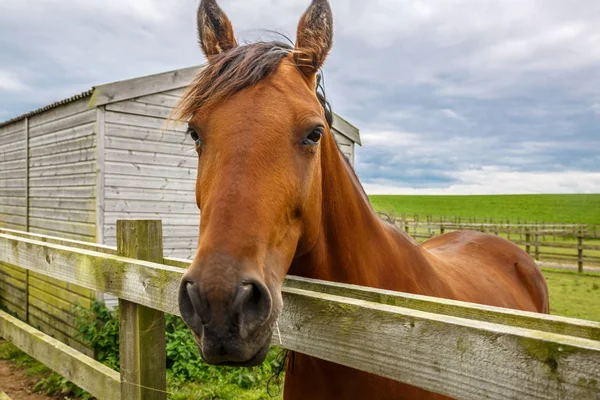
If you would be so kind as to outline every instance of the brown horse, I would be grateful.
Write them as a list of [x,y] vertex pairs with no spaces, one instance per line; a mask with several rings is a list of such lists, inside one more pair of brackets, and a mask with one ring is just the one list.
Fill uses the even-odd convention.
[[[261,42],[238,47],[230,22],[214,0],[203,0],[198,10],[198,31],[201,46],[209,62],[191,85],[176,110],[177,119],[189,120],[189,133],[195,141],[199,157],[196,190],[197,203],[202,213],[197,254],[182,280],[179,296],[180,313],[197,338],[203,359],[214,365],[252,366],[261,363],[267,353],[275,323],[282,308],[281,284],[287,274],[538,312],[548,312],[548,294],[545,280],[533,260],[519,247],[501,238],[476,232],[454,232],[436,237],[420,245],[394,226],[384,223],[374,212],[350,164],[340,152],[331,132],[331,113],[319,84],[319,71],[332,45],[332,14],[327,0],[314,0],[299,22],[295,47],[276,42]],[[286,399],[363,399],[438,398],[442,396],[384,378],[297,353],[288,364],[284,393]]]

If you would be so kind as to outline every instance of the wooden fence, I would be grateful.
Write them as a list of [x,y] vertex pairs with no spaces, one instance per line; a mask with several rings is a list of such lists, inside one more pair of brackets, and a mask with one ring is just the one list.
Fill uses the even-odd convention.
[[[279,321],[282,343],[285,348],[383,376],[460,399],[598,399],[600,395],[600,323],[355,286],[332,283],[289,276],[283,287],[284,309]],[[0,335],[48,366],[100,399],[165,399],[164,313],[178,314],[177,294],[181,278],[189,261],[162,257],[160,221],[118,221],[118,248],[47,237],[41,237],[22,232],[0,233],[0,261],[69,283],[115,295],[120,299],[121,374],[5,313],[0,311]]]
[[[64,343],[88,355],[93,356],[93,350],[82,341],[78,332],[76,318],[73,314],[73,306],[77,305],[84,308],[89,308],[95,295],[94,291],[50,278],[47,276],[6,263],[0,262],[0,305],[26,322],[45,333],[50,334]],[[14,234],[19,231],[0,228],[0,233]],[[33,238],[43,239],[45,236],[37,234],[29,234]]]
[[535,260],[576,266],[579,272],[584,272],[584,265],[596,269],[600,268],[600,232],[586,225],[572,224],[560,224],[538,223],[516,224],[485,222],[478,223],[466,221],[460,223],[456,222],[459,218],[441,218],[437,222],[433,218],[419,219],[418,215],[412,216],[403,215],[399,217],[379,212],[380,217],[389,222],[393,223],[419,241],[423,241],[440,234],[458,230],[474,230],[501,236],[524,248]]
[[470,225],[474,226],[482,225],[512,226],[526,227],[532,230],[544,231],[545,230],[558,230],[564,232],[569,232],[576,234],[581,232],[590,237],[600,238],[600,225],[591,224],[565,223],[547,221],[495,218],[491,218],[467,216],[458,216],[438,215],[418,213],[402,213],[400,214],[394,213],[378,212],[381,216],[392,217],[396,220],[423,223],[437,224],[441,223],[459,225]]

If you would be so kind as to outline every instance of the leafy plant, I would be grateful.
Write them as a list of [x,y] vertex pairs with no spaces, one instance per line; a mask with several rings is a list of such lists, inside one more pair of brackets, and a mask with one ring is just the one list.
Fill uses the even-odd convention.
[[[192,398],[211,399],[261,399],[279,397],[284,360],[282,351],[273,347],[262,366],[250,368],[217,367],[208,365],[202,360],[196,343],[191,332],[182,319],[174,315],[166,314],[165,319],[166,358],[169,398],[176,399]],[[119,318],[118,311],[111,311],[103,302],[93,301],[91,308],[76,307],[76,324],[82,340],[94,350],[97,360],[114,369],[119,371]]]
[[83,342],[93,349],[97,360],[115,370],[119,371],[120,366],[119,349],[119,321],[118,310],[113,311],[108,308],[105,303],[94,300],[90,308],[81,307],[76,305],[73,310],[76,316],[76,326]]

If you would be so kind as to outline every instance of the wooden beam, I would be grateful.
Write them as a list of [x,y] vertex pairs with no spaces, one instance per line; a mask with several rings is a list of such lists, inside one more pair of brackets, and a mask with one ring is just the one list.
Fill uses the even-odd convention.
[[[120,328],[121,395],[123,399],[139,400],[166,400],[166,359],[165,336],[165,317],[163,312],[119,298]],[[162,238],[162,225],[160,220],[118,220],[117,225],[117,244],[118,252],[121,256],[162,263],[163,259]]]
[[332,128],[334,129],[355,143],[362,145],[359,132],[359,129],[354,126],[338,115],[334,113],[333,118]]
[[25,147],[26,152],[25,163],[25,172],[26,182],[25,186],[26,192],[26,204],[25,202],[26,212],[25,211],[26,218],[25,231],[29,231],[29,146],[30,148],[29,141],[29,119],[27,116],[24,120]]
[[63,376],[101,400],[121,399],[119,373],[68,346],[4,312],[0,311],[0,336],[4,338],[29,355]]
[[135,303],[174,314],[178,312],[177,294],[181,277],[184,271],[180,268],[108,254],[82,249],[78,249],[0,233],[0,260],[62,281],[110,294]]
[[187,86],[198,73],[201,69],[200,65],[186,68],[132,79],[120,81],[94,87],[93,93],[88,105],[89,107],[93,107],[130,99],[183,87]]
[[[527,312],[523,311],[418,295],[353,285],[343,284],[288,275],[283,288],[284,293],[288,288],[295,288],[320,292],[345,297],[447,315],[496,323],[595,340],[600,340],[600,323],[596,322],[551,315]],[[0,234],[6,234],[40,241],[113,255],[117,254],[115,247],[103,246],[87,242],[63,239],[0,228]],[[190,265],[190,260],[174,258],[164,258],[164,264],[171,267],[185,269]],[[164,310],[172,314],[173,310]],[[173,303],[168,306],[176,307]]]
[[103,106],[97,107],[96,120],[96,188],[96,243],[104,244],[104,233],[105,189],[105,110]]
[[47,235],[4,228],[0,228],[0,234],[6,234],[17,237],[26,238],[46,243],[57,244],[74,248],[95,251],[103,253],[116,255],[118,250],[114,247],[91,242],[68,239],[61,238]]
[[353,285],[330,282],[288,275],[283,288],[295,288],[362,300],[451,316],[507,325],[572,336],[593,340],[600,340],[600,323],[596,322],[551,315],[524,311],[432,297]]
[[[30,152],[29,117],[25,117],[24,122],[25,144],[26,155],[25,160],[25,231],[29,233],[30,227],[30,194],[29,196],[30,178],[29,162]],[[25,299],[24,303],[25,315],[25,321],[29,322],[29,271],[25,270]]]
[[600,342],[596,341],[425,312],[290,288],[286,290],[284,298],[284,311],[279,319],[282,343],[285,348],[410,384],[458,399],[597,399],[600,394]]

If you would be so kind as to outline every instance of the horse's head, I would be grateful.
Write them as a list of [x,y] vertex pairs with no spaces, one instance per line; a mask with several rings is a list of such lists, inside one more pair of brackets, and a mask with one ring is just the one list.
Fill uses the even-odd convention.
[[196,256],[181,282],[179,304],[182,317],[195,334],[204,359],[210,364],[245,366],[261,364],[268,350],[273,329],[282,307],[281,286],[294,257],[308,252],[316,244],[320,229],[322,192],[321,155],[325,148],[336,147],[329,127],[330,115],[317,93],[318,73],[332,45],[332,14],[327,0],[314,0],[301,18],[294,47],[275,42],[238,46],[230,22],[214,0],[202,0],[198,10],[198,32],[201,46],[209,62],[190,87],[176,110],[178,117],[189,119],[189,133],[196,142],[199,156],[195,198],[201,211],[200,236]]

